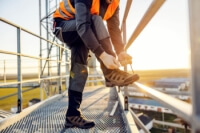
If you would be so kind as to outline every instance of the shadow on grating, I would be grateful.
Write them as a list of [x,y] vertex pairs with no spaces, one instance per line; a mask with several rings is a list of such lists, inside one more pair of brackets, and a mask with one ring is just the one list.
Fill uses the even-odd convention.
[[96,125],[94,128],[88,129],[71,128],[65,129],[64,125],[65,121],[65,114],[67,109],[68,101],[68,97],[66,96],[61,99],[54,102],[36,110],[19,121],[17,122],[0,132],[3,133],[126,133],[126,126],[123,120],[121,115],[122,111],[120,106],[119,105],[113,117],[109,116],[110,112],[111,112],[114,105],[117,100],[117,94],[115,90],[111,88],[105,88],[93,89],[89,88],[91,89],[85,89],[83,100],[81,107],[83,115],[88,119],[93,120],[95,121]]

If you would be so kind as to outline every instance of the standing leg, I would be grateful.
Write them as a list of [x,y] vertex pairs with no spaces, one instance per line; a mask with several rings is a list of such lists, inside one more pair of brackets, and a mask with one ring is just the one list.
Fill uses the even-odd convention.
[[71,44],[71,63],[70,80],[68,92],[69,102],[68,109],[66,115],[66,121],[65,126],[66,128],[75,126],[81,128],[90,128],[95,126],[95,123],[92,121],[88,120],[82,116],[81,112],[80,107],[82,100],[82,95],[85,85],[88,76],[87,65],[86,67],[87,63],[88,54],[89,50],[88,49],[84,44],[81,39],[79,39],[73,44]]
[[70,44],[72,45],[71,50],[71,67],[69,85],[68,91],[69,93],[69,105],[68,110],[66,116],[71,116],[76,115],[80,116],[81,115],[80,110],[79,110],[82,99],[82,93],[85,86],[86,81],[88,76],[87,66],[88,50],[89,52],[88,48],[86,48],[82,41],[83,40],[78,39],[74,44]]
[[[94,126],[96,124],[92,121],[90,121],[83,117],[81,113],[80,107],[82,100],[82,94],[84,89],[88,74],[87,67],[87,62],[88,54],[89,50],[88,49],[80,38],[76,31],[75,19],[70,21],[64,21],[58,22],[57,26],[62,28],[62,33],[60,34],[63,34],[58,37],[61,41],[63,41],[70,47],[71,51],[71,67],[69,85],[68,92],[68,96],[69,100],[68,109],[66,113],[66,120],[65,127],[67,128],[75,126],[81,128],[90,128]],[[59,38],[59,37],[61,37],[63,38]]]

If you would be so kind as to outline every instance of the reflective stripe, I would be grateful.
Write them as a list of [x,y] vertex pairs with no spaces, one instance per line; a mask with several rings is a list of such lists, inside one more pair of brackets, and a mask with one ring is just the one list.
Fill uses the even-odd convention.
[[[72,12],[72,11],[70,7],[72,6],[68,4],[71,4],[67,2],[71,2],[68,0],[63,0],[64,4],[65,10],[71,14],[75,15],[74,14],[76,13]],[[75,10],[75,9],[74,8],[74,10]]]
[[68,0],[68,1],[69,6],[71,10],[75,15],[75,9],[71,4],[70,0]]
[[62,12],[63,11],[59,8],[58,10],[61,15],[65,18],[70,19],[72,17],[70,17],[64,14],[66,13]]
[[[70,19],[74,18],[75,14],[75,9],[72,5],[70,1],[71,0],[62,0],[64,1],[60,2],[60,7],[57,12],[54,13],[54,17],[58,17],[69,20]],[[105,20],[107,20],[112,17],[116,10],[119,5],[119,0],[112,0],[114,1],[110,4],[109,5],[107,9],[103,18]],[[100,4],[100,0],[93,0],[92,2],[92,6],[90,10],[90,13],[94,15],[99,15]]]
[[74,14],[69,13],[65,8],[64,2],[63,0],[60,4],[60,8],[63,13],[68,16],[72,18],[74,18]]

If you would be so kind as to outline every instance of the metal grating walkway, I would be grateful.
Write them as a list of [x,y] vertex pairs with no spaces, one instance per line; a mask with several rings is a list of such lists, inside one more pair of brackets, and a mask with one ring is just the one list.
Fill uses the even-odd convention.
[[98,88],[87,87],[89,88],[85,88],[84,92],[83,101],[81,107],[83,113],[86,118],[90,119],[95,121],[96,125],[94,128],[90,129],[83,129],[73,128],[65,129],[64,127],[65,117],[65,113],[67,109],[68,101],[68,97],[66,96],[58,100],[57,100],[50,104],[48,104],[39,108],[17,122],[12,125],[1,131],[1,133],[126,133],[127,131],[126,125],[122,117],[122,110],[119,104],[114,115],[113,116],[109,116],[109,115],[112,110],[115,103],[118,99],[116,89],[103,87],[96,89]]

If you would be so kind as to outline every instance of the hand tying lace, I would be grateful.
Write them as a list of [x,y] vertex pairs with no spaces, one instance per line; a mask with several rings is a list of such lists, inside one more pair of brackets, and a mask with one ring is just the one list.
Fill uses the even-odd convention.
[[132,57],[124,51],[122,52],[118,55],[118,59],[121,65],[124,66],[128,64],[132,64]]

